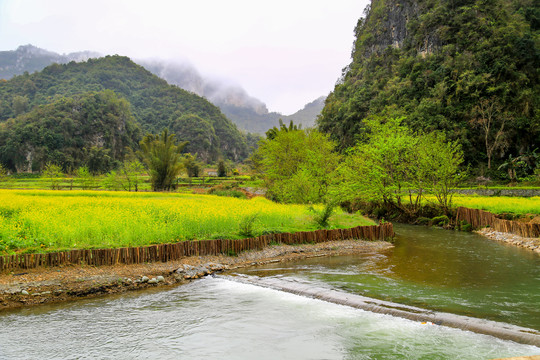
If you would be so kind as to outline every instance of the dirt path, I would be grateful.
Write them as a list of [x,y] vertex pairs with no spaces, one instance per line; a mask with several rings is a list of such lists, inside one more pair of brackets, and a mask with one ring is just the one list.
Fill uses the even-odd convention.
[[352,240],[313,244],[271,246],[263,250],[245,252],[236,257],[222,256],[189,257],[165,263],[156,263],[94,267],[88,266],[69,266],[54,268],[33,269],[18,273],[0,274],[0,310],[97,296],[160,286],[164,287],[178,285],[214,272],[274,262],[280,262],[319,256],[329,256],[379,251],[394,246],[388,242]]

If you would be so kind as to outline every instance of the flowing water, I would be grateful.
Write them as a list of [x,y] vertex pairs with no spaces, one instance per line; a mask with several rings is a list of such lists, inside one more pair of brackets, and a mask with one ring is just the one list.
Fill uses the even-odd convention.
[[[497,339],[489,336],[377,314],[217,277],[210,277],[165,291],[150,291],[19,310],[0,314],[0,359],[155,359],[418,359],[485,359],[523,355],[540,355],[540,348]],[[539,330],[540,259],[537,255],[486,240],[476,235],[416,227],[399,226],[395,229],[399,235],[394,249],[385,252],[353,256],[311,259],[300,262],[273,265],[243,270],[247,274],[291,279],[417,306],[513,323]]]
[[530,251],[490,240],[476,234],[415,226],[398,225],[394,227],[397,234],[395,248],[388,251],[361,255],[308,259],[300,262],[271,265],[243,270],[247,275],[289,277],[324,285],[371,297],[441,311],[504,322],[540,330],[540,256]]

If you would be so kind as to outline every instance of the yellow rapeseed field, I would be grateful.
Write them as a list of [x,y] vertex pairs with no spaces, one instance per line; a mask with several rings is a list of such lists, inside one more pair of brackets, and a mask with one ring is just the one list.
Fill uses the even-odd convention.
[[218,196],[165,193],[145,193],[86,191],[16,190],[0,190],[0,253],[78,248],[103,248],[146,245],[196,239],[229,238],[240,238],[239,225],[247,218],[256,214],[254,225],[254,234],[311,230],[316,227],[311,220],[311,214],[306,206],[277,204],[260,197],[249,200]]
[[540,214],[540,197],[519,197],[497,196],[458,195],[455,195],[453,199],[454,206],[461,206],[465,207],[486,210],[498,214],[503,213],[526,214]]

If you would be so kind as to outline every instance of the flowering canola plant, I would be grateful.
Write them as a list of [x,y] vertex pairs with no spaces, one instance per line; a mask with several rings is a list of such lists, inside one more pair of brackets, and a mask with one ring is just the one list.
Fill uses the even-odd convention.
[[484,210],[497,214],[503,213],[526,214],[540,214],[540,197],[519,197],[497,196],[485,196],[471,195],[465,196],[454,196],[453,201],[454,206],[460,206]]
[[314,230],[315,226],[310,218],[310,212],[306,206],[277,204],[261,197],[249,200],[218,196],[168,193],[144,193],[88,191],[14,190],[0,190],[0,253],[87,248],[107,248],[165,243],[196,239],[239,238],[239,224],[247,217],[256,214],[255,235],[267,232],[286,232]]

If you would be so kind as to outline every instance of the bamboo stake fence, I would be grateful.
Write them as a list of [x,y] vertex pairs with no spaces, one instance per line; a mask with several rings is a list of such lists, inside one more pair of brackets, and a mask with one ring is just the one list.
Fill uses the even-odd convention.
[[477,209],[471,209],[463,207],[458,207],[456,217],[456,222],[465,221],[470,224],[474,228],[476,229],[489,226],[491,228],[497,231],[502,232],[509,233],[529,238],[536,238],[540,237],[540,224],[526,223],[501,219],[498,218],[493,214],[489,212]]
[[20,254],[8,256],[0,256],[0,271],[6,271],[18,269],[30,269],[40,267],[51,267],[74,264],[84,264],[94,266],[122,264],[137,264],[141,263],[176,260],[182,257],[227,254],[236,254],[248,250],[260,250],[272,243],[288,244],[316,243],[352,239],[377,240],[388,240],[394,237],[393,227],[391,223],[386,223],[381,225],[363,226],[346,229],[320,230],[309,232],[285,233],[263,235],[259,237],[235,240],[218,239],[214,240],[203,240],[185,241],[177,243],[125,248],[105,249],[74,250],[41,254]]

